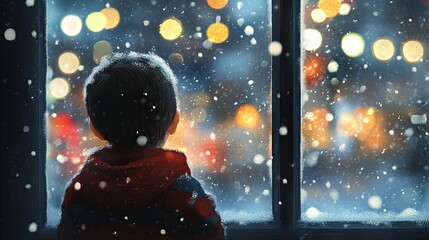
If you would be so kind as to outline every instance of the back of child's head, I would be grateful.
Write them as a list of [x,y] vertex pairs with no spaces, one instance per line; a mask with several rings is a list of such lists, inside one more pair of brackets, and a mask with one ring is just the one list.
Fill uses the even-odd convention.
[[84,98],[89,118],[97,132],[102,135],[104,139],[114,146],[134,146],[138,145],[155,146],[162,144],[164,140],[167,129],[173,121],[177,108],[176,91],[175,87],[176,79],[169,66],[161,58],[154,54],[131,53],[116,53],[102,59],[99,65],[93,71],[86,81],[84,91]]

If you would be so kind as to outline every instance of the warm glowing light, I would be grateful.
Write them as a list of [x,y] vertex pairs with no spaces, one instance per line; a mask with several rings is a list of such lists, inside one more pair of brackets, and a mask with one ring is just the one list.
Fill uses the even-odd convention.
[[375,58],[381,61],[387,61],[391,59],[394,56],[395,50],[394,44],[388,39],[380,39],[375,42],[374,43],[372,47],[372,51]]
[[164,39],[171,41],[176,39],[181,35],[182,31],[182,25],[180,21],[174,18],[170,18],[168,19],[167,19],[160,24],[160,27],[159,32]]
[[198,123],[200,123],[206,120],[207,116],[207,113],[204,108],[200,107],[197,107],[192,110],[190,115],[192,120]]
[[229,0],[207,0],[208,5],[212,8],[215,9],[221,9],[225,7],[227,5],[228,1]]
[[405,60],[410,63],[414,63],[420,61],[423,56],[424,52],[424,50],[423,46],[420,42],[413,40],[404,43],[402,50],[402,53]]
[[342,3],[341,0],[319,0],[318,4],[318,8],[324,11],[327,17],[331,18],[336,16],[337,14],[338,16],[339,10],[340,8]]
[[343,37],[341,43],[341,47],[345,54],[350,57],[357,57],[361,55],[364,51],[365,47],[365,43],[363,38],[360,34],[356,33],[349,33],[344,36]]
[[307,87],[313,87],[319,83],[320,83],[323,78],[324,75],[326,70],[326,63],[324,60],[324,58],[317,54],[308,54],[306,57],[303,67],[303,71],[305,76],[305,82]]
[[321,23],[325,21],[327,17],[325,13],[322,9],[317,8],[311,11],[311,17],[313,21],[317,23]]
[[321,108],[315,108],[306,113],[303,119],[302,124],[302,131],[305,143],[307,147],[320,148],[328,148],[331,143],[331,134],[328,129],[329,122],[331,116],[333,117],[331,113],[327,109]]
[[70,88],[69,84],[66,79],[62,78],[54,78],[49,84],[49,89],[52,96],[57,99],[62,99],[66,97],[69,93],[70,92]]
[[99,41],[93,45],[93,59],[97,65],[100,61],[102,57],[109,55],[112,53],[112,47],[110,43],[104,40],[100,41]]
[[277,56],[281,54],[282,50],[282,44],[280,42],[274,41],[272,42],[268,45],[268,52],[273,56]]
[[314,29],[305,29],[303,32],[303,46],[305,50],[309,51],[313,51],[317,49],[321,46],[322,42],[322,36],[320,32],[318,30]]
[[257,126],[260,120],[260,118],[258,110],[254,106],[249,104],[244,104],[246,105],[241,106],[236,113],[235,118],[236,123],[240,126],[242,127],[249,128],[253,128]]
[[382,199],[378,195],[374,195],[368,198],[368,203],[369,207],[373,209],[373,210],[377,210],[381,208],[383,203]]
[[384,118],[380,112],[374,108],[370,107],[361,107],[350,113],[340,115],[339,120],[337,125],[337,129],[338,133],[344,136],[352,137],[356,137],[361,143],[363,149],[367,148],[372,150],[379,149],[383,148],[387,142],[386,135],[384,131],[385,126],[384,122],[385,122]]
[[346,3],[345,3],[341,4],[341,5],[339,9],[339,14],[345,16],[343,15],[348,15],[351,9],[351,8],[350,4]]
[[81,31],[82,27],[82,21],[78,16],[74,15],[68,15],[64,17],[61,22],[61,29],[64,33],[65,34],[69,36],[74,36],[78,35]]
[[106,26],[107,21],[106,17],[103,13],[99,12],[94,12],[90,14],[89,14],[86,19],[86,25],[90,31],[95,32],[99,32],[103,30]]
[[210,42],[218,44],[226,41],[229,35],[229,31],[228,27],[225,24],[218,22],[217,23],[211,24],[209,27],[206,32],[207,38]]
[[61,54],[58,60],[58,64],[59,68],[63,73],[67,74],[71,74],[75,73],[78,69],[80,65],[80,61],[78,57],[75,53],[71,52],[66,52],[62,54]]
[[102,10],[101,13],[105,15],[106,20],[105,29],[112,29],[118,26],[118,25],[120,21],[120,16],[119,11],[114,8],[110,7]]

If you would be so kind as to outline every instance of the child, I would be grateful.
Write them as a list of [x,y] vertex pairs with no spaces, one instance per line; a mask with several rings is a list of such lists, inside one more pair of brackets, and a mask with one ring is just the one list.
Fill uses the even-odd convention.
[[90,127],[97,137],[108,141],[110,145],[91,154],[81,170],[71,181],[66,190],[62,206],[62,216],[58,231],[59,239],[224,239],[224,229],[219,216],[215,209],[214,201],[206,194],[197,180],[192,177],[184,154],[180,152],[161,148],[169,136],[174,133],[179,121],[175,84],[176,78],[167,64],[159,57],[153,54],[143,54],[132,52],[127,54],[117,53],[103,59],[86,81],[84,92],[84,98],[90,121]]

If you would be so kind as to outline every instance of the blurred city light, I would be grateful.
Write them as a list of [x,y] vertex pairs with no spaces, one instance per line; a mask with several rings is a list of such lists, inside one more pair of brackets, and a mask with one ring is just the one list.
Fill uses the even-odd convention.
[[181,35],[182,31],[182,26],[181,22],[177,19],[173,18],[171,18],[164,20],[160,25],[159,32],[164,39],[171,41],[176,39]]
[[76,36],[81,32],[82,26],[82,21],[78,16],[74,15],[68,15],[64,17],[61,22],[61,29],[65,35],[66,34],[68,36]]
[[85,22],[88,29],[93,32],[99,32],[105,29],[107,21],[106,17],[103,13],[99,12],[94,12],[90,14],[87,17]]
[[395,49],[394,45],[391,40],[383,38],[374,42],[372,47],[372,51],[375,58],[381,61],[388,61],[393,57],[395,53]]
[[419,62],[422,58],[424,54],[424,48],[422,44],[418,41],[414,40],[409,40],[411,41],[408,41],[403,44],[402,53],[405,60],[410,63],[414,63]]
[[70,91],[70,87],[68,82],[66,79],[62,78],[56,78],[52,80],[51,80],[49,84],[49,87],[50,93],[54,98],[59,99],[63,99],[68,95]]
[[61,71],[66,74],[71,74],[75,73],[78,69],[80,65],[80,61],[78,56],[75,53],[71,52],[66,52],[62,54],[61,54],[59,58],[58,59],[58,66]]
[[363,38],[360,34],[356,33],[346,33],[348,34],[344,35],[341,41],[341,47],[343,51],[347,56],[352,57],[357,57],[361,55],[364,51],[365,47],[365,42]]
[[206,32],[207,38],[210,42],[218,44],[225,42],[228,38],[229,34],[229,30],[227,26],[225,24],[218,22],[211,24],[208,28]]

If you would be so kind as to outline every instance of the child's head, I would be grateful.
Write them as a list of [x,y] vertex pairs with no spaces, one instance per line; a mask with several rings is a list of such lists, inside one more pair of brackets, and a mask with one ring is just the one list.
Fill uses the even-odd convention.
[[176,92],[175,87],[176,79],[169,66],[159,57],[153,54],[143,54],[133,52],[129,53],[116,53],[103,59],[86,81],[84,91],[84,98],[87,110],[92,126],[96,130],[96,134],[100,135],[112,145],[121,146],[133,146],[137,145],[154,146],[159,146],[164,143],[166,135],[173,132],[178,123]]

